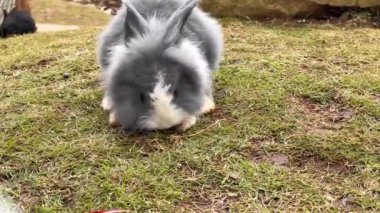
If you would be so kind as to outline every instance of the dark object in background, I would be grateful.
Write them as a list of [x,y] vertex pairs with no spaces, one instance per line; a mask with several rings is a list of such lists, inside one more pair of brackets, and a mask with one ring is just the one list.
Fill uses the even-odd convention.
[[64,79],[66,79],[70,78],[70,74],[68,73],[64,73],[63,76]]
[[0,27],[0,38],[4,38],[8,37],[12,35],[21,35],[29,33],[32,33],[36,32],[37,28],[34,20],[31,15],[28,11],[18,10],[13,10],[8,14],[4,11],[5,16],[3,21]]

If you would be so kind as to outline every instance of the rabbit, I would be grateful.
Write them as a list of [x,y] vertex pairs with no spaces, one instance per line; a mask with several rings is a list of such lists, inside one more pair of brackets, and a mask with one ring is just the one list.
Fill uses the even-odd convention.
[[6,38],[13,35],[20,35],[30,33],[35,33],[37,29],[36,24],[33,18],[29,12],[21,10],[14,10],[9,13],[9,14],[4,10],[3,9],[4,17],[3,22],[0,27],[0,37],[2,38]]
[[198,117],[213,110],[215,106],[212,87],[213,73],[218,69],[223,51],[223,36],[221,27],[217,21],[197,7],[199,0],[123,0],[121,8],[113,19],[100,35],[98,39],[98,60],[103,74],[104,96],[101,104],[104,110],[109,112],[109,125],[114,126],[121,126],[125,129],[133,131],[140,130],[159,130],[175,128],[179,131],[185,131],[196,123]]

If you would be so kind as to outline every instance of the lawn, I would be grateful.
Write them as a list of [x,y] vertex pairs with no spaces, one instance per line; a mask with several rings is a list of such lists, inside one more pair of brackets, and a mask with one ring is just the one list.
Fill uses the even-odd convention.
[[99,28],[85,27],[77,31],[34,34],[0,41],[0,141],[0,191],[10,196],[28,212],[84,212],[96,209],[122,208],[134,211],[186,212],[229,211],[239,212],[300,211],[305,212],[380,211],[380,31],[375,29],[340,27],[328,25],[300,25],[270,24],[251,21],[223,20],[225,36],[225,56],[220,69],[215,76],[216,111],[202,118],[196,126],[183,134],[172,132],[153,132],[142,135],[130,134],[107,126],[107,116],[100,107],[101,93],[99,68],[95,60],[95,40]]
[[98,26],[102,26],[108,22],[110,18],[108,15],[92,6],[83,5],[78,3],[71,3],[67,1],[63,0],[32,0],[31,3],[32,10],[32,14],[35,19],[37,23],[50,23],[66,25]]

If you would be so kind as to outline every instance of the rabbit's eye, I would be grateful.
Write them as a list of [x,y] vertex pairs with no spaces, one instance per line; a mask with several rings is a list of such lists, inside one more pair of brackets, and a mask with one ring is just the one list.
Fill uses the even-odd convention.
[[174,98],[176,98],[178,95],[178,90],[175,90],[173,93]]
[[140,93],[140,97],[139,97],[141,102],[144,103],[146,100],[146,98],[144,94],[142,93]]

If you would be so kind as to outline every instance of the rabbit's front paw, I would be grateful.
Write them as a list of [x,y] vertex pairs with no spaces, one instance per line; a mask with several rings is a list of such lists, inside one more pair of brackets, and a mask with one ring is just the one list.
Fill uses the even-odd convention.
[[109,125],[112,127],[116,127],[120,125],[116,118],[116,114],[113,112],[112,111],[109,115]]
[[176,130],[179,132],[183,132],[190,128],[191,127],[196,123],[197,119],[195,116],[191,116],[193,117],[190,117],[178,126],[177,126]]
[[103,109],[103,110],[108,111],[110,111],[112,107],[112,104],[110,98],[106,96],[105,95],[102,101],[101,105]]
[[215,108],[215,104],[213,98],[209,97],[207,97],[201,109],[201,114],[206,114],[212,112]]

